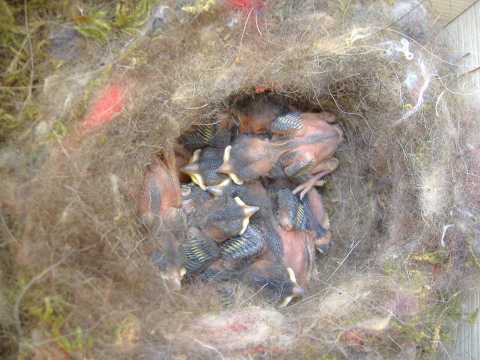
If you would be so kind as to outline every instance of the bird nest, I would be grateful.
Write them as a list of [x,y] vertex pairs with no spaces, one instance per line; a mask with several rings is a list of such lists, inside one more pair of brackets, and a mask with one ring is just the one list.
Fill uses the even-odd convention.
[[[23,356],[87,356],[93,358],[134,358],[169,359],[256,356],[339,359],[372,354],[389,358],[427,357],[444,348],[453,316],[458,313],[457,281],[468,257],[468,218],[452,209],[468,208],[473,181],[464,175],[470,162],[464,148],[476,124],[462,113],[444,77],[453,71],[441,46],[437,44],[426,8],[414,2],[386,3],[318,1],[198,1],[183,5],[163,0],[132,41],[112,40],[107,48],[92,46],[91,40],[61,69],[46,80],[39,98],[45,120],[15,143],[23,160],[9,167],[3,198],[11,258],[6,278],[12,289],[5,297],[5,330],[14,337]],[[157,155],[168,153],[192,125],[209,124],[242,103],[252,103],[264,97],[274,98],[289,107],[304,112],[334,114],[344,136],[335,153],[340,163],[320,191],[329,217],[332,245],[328,256],[317,256],[314,277],[307,283],[304,298],[281,310],[241,281],[229,289],[227,304],[216,284],[196,280],[176,291],[167,286],[151,256],[151,239],[138,218],[137,201],[146,169]],[[167,230],[179,238],[188,236],[181,224],[169,223]]]

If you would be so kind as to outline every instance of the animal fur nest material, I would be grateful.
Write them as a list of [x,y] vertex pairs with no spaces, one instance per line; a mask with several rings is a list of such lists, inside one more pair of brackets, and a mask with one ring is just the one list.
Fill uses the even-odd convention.
[[[100,63],[90,53],[71,62],[64,73],[51,75],[39,100],[44,104],[43,129],[27,134],[13,145],[22,150],[21,161],[2,161],[2,170],[6,175],[1,204],[8,204],[10,243],[15,281],[12,333],[17,333],[21,352],[38,358],[57,352],[100,358],[193,359],[241,355],[230,345],[202,336],[198,344],[200,351],[170,337],[183,335],[207,318],[232,308],[239,313],[247,306],[266,306],[258,296],[239,286],[234,303],[225,306],[213,287],[196,285],[175,292],[165,287],[144,249],[150,245],[137,220],[134,199],[152,156],[171,146],[178,137],[193,124],[215,122],[219,113],[231,111],[240,99],[255,98],[260,93],[278,97],[304,111],[329,111],[335,113],[347,137],[336,153],[341,163],[322,192],[330,215],[334,244],[330,255],[317,261],[318,276],[308,290],[309,296],[275,316],[276,310],[267,310],[282,325],[259,348],[254,340],[256,352],[288,358],[346,358],[369,353],[390,358],[408,353],[423,357],[442,349],[448,322],[443,309],[451,307],[451,295],[463,264],[468,227],[457,226],[441,236],[445,224],[458,224],[461,215],[451,209],[463,209],[469,197],[462,187],[469,162],[460,162],[477,124],[463,117],[457,101],[449,90],[448,76],[454,71],[422,3],[404,2],[402,10],[383,2],[303,1],[284,0],[259,2],[218,1],[198,12],[185,12],[181,6],[195,6],[194,2],[161,1],[155,15],[164,14],[155,33],[144,31],[126,45],[112,42]],[[108,116],[97,121],[91,115],[100,100],[113,87],[121,90],[114,105],[103,107]],[[288,334],[277,334],[287,322]]]

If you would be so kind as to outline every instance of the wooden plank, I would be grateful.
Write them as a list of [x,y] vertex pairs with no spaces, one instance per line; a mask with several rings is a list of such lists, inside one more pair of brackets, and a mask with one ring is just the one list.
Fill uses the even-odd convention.
[[465,318],[459,321],[457,328],[452,335],[455,340],[455,345],[450,348],[444,355],[442,358],[444,360],[461,359],[471,359],[473,360],[480,359],[480,317],[477,315],[480,308],[480,289],[474,286],[470,289],[465,289],[462,295],[462,312]]
[[450,46],[460,55],[466,55],[458,64],[462,73],[464,73],[473,72],[465,76],[462,85],[464,93],[470,93],[474,92],[479,93],[480,85],[480,70],[474,70],[480,68],[480,2],[476,2],[473,6],[449,23],[445,29],[445,35]]
[[441,25],[445,25],[449,23],[461,14],[476,2],[476,0],[431,0],[432,7],[436,13],[440,15],[439,21]]

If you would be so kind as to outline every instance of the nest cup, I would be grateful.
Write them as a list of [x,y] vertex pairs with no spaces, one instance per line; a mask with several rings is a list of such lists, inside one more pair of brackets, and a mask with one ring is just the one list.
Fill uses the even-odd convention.
[[[134,48],[114,61],[105,84],[126,84],[125,110],[110,123],[86,134],[78,130],[79,105],[68,110],[68,132],[63,138],[40,144],[21,145],[29,155],[46,147],[45,160],[26,175],[16,175],[16,235],[19,239],[12,248],[15,272],[25,274],[29,290],[18,294],[13,320],[25,352],[67,350],[59,338],[71,339],[77,328],[81,331],[72,353],[109,358],[144,356],[151,358],[208,358],[215,354],[274,354],[279,358],[317,358],[326,354],[339,359],[359,354],[376,353],[391,358],[406,351],[430,354],[438,350],[437,332],[446,298],[462,270],[463,244],[456,235],[440,244],[443,226],[452,221],[450,209],[466,205],[463,170],[456,166],[460,140],[470,141],[463,129],[474,129],[475,123],[460,117],[459,105],[445,90],[439,75],[453,71],[441,50],[424,26],[418,33],[410,22],[407,28],[393,19],[391,5],[354,3],[345,8],[341,3],[281,1],[244,13],[221,3],[192,15],[169,4],[174,14],[157,37],[139,37]],[[330,219],[333,243],[329,255],[319,258],[305,298],[279,313],[257,295],[239,284],[234,301],[226,306],[212,285],[194,284],[179,291],[172,291],[165,286],[148,254],[156,245],[138,222],[135,203],[145,168],[155,155],[173,147],[175,140],[194,124],[210,123],[232,108],[239,99],[250,100],[269,95],[303,111],[334,113],[346,137],[335,154],[341,163],[321,190]],[[278,333],[259,339],[226,347],[190,330],[198,317],[228,309],[238,311],[255,304],[282,317],[274,321]],[[161,231],[185,235],[184,224],[168,224]],[[45,321],[45,299],[52,299],[53,315]],[[45,109],[51,109],[54,99],[44,94]],[[60,336],[53,324],[62,321]],[[438,262],[424,256],[439,256]]]

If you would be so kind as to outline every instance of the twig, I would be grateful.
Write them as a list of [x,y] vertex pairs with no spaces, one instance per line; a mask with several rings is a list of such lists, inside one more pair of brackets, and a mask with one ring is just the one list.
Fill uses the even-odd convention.
[[[3,226],[4,226],[6,232],[12,241],[13,242],[18,242],[18,241],[10,230],[6,221],[5,220],[4,216],[1,213],[0,215],[1,221]],[[0,247],[6,245],[10,242],[6,241],[5,240],[4,244],[0,244]]]
[[454,95],[467,96],[477,96],[480,92],[479,90],[475,90],[471,92],[458,92],[453,90],[448,87],[440,77],[437,77],[437,78],[441,84],[445,89],[445,90]]
[[219,355],[220,359],[224,360],[225,359],[223,355],[219,350],[212,346],[204,343],[197,339],[193,339],[194,341],[198,343],[202,346],[210,350],[214,351]]
[[359,113],[348,112],[343,110],[340,106],[337,100],[334,96],[331,91],[330,86],[328,86],[328,89],[330,97],[331,97],[335,104],[337,108],[342,114],[358,116],[359,117],[363,120],[364,120],[366,124],[370,131],[372,131],[373,130],[370,125],[368,121],[365,117],[365,116]]
[[72,166],[77,173],[78,175],[79,173],[80,176],[81,172],[76,163],[74,160],[72,160],[68,151],[59,135],[55,132],[57,131],[53,131],[53,133],[58,144],[62,152],[67,159],[68,160],[68,164]]
[[27,43],[29,51],[30,59],[29,58],[30,66],[30,77],[28,89],[28,94],[24,102],[24,103],[22,110],[22,114],[24,110],[26,105],[25,105],[31,98],[32,94],[32,90],[34,79],[34,59],[33,48],[31,38],[30,27],[29,29],[28,11],[27,0],[24,0],[24,8],[25,24],[27,40]]
[[390,24],[383,28],[381,31],[386,30],[390,28],[394,25],[401,21],[405,18],[409,16],[410,14],[416,10],[421,6],[423,6],[423,3],[427,0],[421,0],[416,6],[412,8],[407,12],[398,18],[393,20]]
[[254,8],[252,7],[247,16],[247,18],[245,22],[241,37],[240,41],[240,45],[242,44],[243,40],[246,30],[247,25],[249,21],[251,15],[254,10]]
[[255,21],[257,30],[260,36],[264,36],[263,35],[259,27],[258,20],[258,14],[259,13],[255,12]]
[[360,240],[353,244],[353,245],[349,251],[337,267],[329,276],[326,280],[327,283],[343,265],[348,258],[351,254],[361,242],[361,240]]
[[198,110],[208,107],[209,104],[207,103],[198,107],[187,107],[184,109],[189,110]]
[[242,302],[239,306],[241,307],[245,304],[247,303],[254,298],[263,291],[263,289],[268,285],[266,284],[261,287],[261,288],[248,298],[243,301]]

